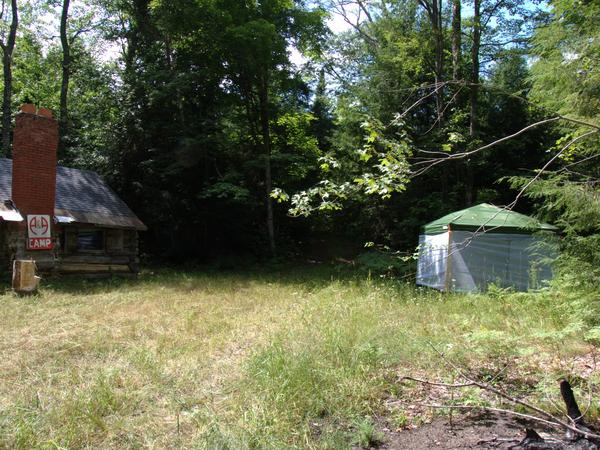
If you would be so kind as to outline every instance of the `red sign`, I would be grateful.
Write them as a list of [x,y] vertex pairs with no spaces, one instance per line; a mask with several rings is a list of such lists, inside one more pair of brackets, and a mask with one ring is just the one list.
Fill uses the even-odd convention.
[[53,248],[53,245],[51,235],[50,215],[27,215],[27,222],[28,233],[27,248],[30,250],[49,250]]

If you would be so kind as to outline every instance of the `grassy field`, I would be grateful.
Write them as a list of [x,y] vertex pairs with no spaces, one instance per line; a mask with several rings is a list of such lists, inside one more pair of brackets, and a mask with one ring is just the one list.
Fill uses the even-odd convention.
[[[435,349],[485,380],[507,366],[495,380],[550,409],[557,396],[555,378],[568,374],[584,398],[588,388],[585,379],[600,382],[595,363],[599,333],[593,326],[598,313],[576,296],[563,293],[513,294],[495,289],[487,295],[444,295],[397,282],[358,277],[333,277],[323,270],[291,269],[283,272],[205,273],[198,271],[144,271],[137,280],[45,282],[39,295],[21,299],[8,292],[0,297],[0,448],[342,448],[375,440],[381,419],[399,428],[431,418],[432,411],[409,409],[423,390],[419,386],[398,382],[404,373],[450,381],[454,376]],[[472,389],[452,396],[454,402],[488,402]],[[596,418],[599,413],[596,402],[587,413]]]

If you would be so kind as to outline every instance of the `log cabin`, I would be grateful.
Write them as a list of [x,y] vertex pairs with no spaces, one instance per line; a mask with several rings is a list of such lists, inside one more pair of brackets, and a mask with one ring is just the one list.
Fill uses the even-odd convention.
[[15,119],[12,159],[0,158],[0,266],[9,268],[15,259],[33,259],[39,271],[63,274],[72,273],[99,275],[137,273],[139,263],[138,232],[148,229],[96,172],[57,166],[58,125],[50,110],[28,104],[22,106]]

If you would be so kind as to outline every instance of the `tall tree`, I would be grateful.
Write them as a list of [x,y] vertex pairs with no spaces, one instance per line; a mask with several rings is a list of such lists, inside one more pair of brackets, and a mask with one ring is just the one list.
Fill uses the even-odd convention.
[[593,1],[585,1],[577,2],[577,7],[572,0],[554,0],[550,2],[551,8],[546,20],[536,31],[533,42],[533,54],[537,57],[532,67],[534,99],[553,111],[589,119],[598,119],[600,115],[600,68],[597,61],[600,50],[600,41],[597,37],[599,32],[600,3]]
[[63,0],[60,21],[60,40],[62,48],[62,75],[60,95],[59,131],[60,135],[60,144],[59,153],[64,153],[65,141],[68,130],[68,101],[69,85],[71,73],[71,45],[68,34],[68,24],[70,0]]
[[271,255],[275,255],[276,247],[273,199],[271,123],[277,107],[273,94],[282,89],[292,77],[290,60],[287,48],[292,44],[309,47],[316,46],[323,31],[322,24],[323,13],[319,10],[307,11],[300,3],[278,0],[268,0],[257,4],[245,5],[239,9],[233,22],[227,30],[229,77],[240,94],[243,100],[255,141],[262,151],[262,160],[264,167],[264,187],[268,244]]
[[442,0],[419,0],[419,4],[425,9],[431,25],[435,51],[434,56],[435,93],[438,122],[441,123],[444,110],[444,90],[442,84],[445,78],[444,73],[444,63],[445,43],[444,36],[445,32],[443,24],[443,4]]
[[481,0],[473,0],[473,27],[472,32],[471,55],[470,96],[470,118],[469,133],[472,139],[477,135],[477,113],[480,72],[480,55],[481,33]]
[[[481,0],[473,0],[473,6],[471,54],[471,68],[469,80],[469,135],[473,144],[477,144],[478,124],[478,116],[480,69],[481,20]],[[475,197],[474,188],[474,171],[472,158],[467,158],[465,162],[465,202],[468,207],[473,203]]]
[[0,44],[3,54],[2,60],[3,64],[3,79],[4,83],[2,111],[2,150],[5,155],[9,154],[11,146],[11,132],[12,112],[11,108],[12,96],[12,63],[13,53],[15,46],[18,23],[18,11],[17,0],[11,0],[10,5],[10,12],[5,0],[2,0],[0,14],[0,20],[5,21],[7,17],[10,18],[10,24],[7,36],[3,32],[0,40]]
[[[367,220],[383,232],[373,232],[373,236],[394,236],[399,222],[416,231],[417,224],[432,217],[424,216],[433,204],[435,210],[449,211],[478,200],[499,201],[507,197],[494,186],[497,176],[515,173],[519,168],[517,161],[523,161],[525,167],[537,167],[545,154],[540,149],[545,139],[529,140],[525,137],[510,142],[514,149],[503,147],[507,162],[480,153],[458,158],[453,156],[470,149],[475,150],[482,141],[490,141],[519,130],[518,126],[526,126],[531,116],[525,113],[506,121],[488,121],[489,111],[501,103],[494,98],[511,95],[504,86],[493,85],[480,72],[501,65],[507,56],[505,48],[519,49],[526,41],[532,23],[522,2],[501,0],[468,0],[439,3],[432,1],[404,2],[368,2],[372,22],[367,18],[355,23],[333,46],[336,64],[331,74],[341,80],[336,113],[339,125],[334,143],[335,161],[325,161],[324,183],[293,199],[293,212],[302,213],[304,206],[320,209],[336,209],[344,198],[349,198],[352,181],[359,180],[369,191],[385,197],[405,187],[411,195],[394,195],[394,206],[381,206],[377,201],[351,196],[362,206],[361,215],[367,218],[366,211],[373,212]],[[411,183],[385,184],[394,177],[380,174],[379,169],[392,163],[377,159],[402,147],[413,150]],[[344,17],[352,20],[352,2],[348,1]],[[406,172],[399,156],[395,162],[400,176]],[[331,175],[332,167],[341,167],[342,176]],[[447,84],[451,78],[465,82]],[[470,56],[462,58],[461,47]],[[527,147],[527,155],[518,155]],[[375,147],[379,154],[371,152]]]
[[321,150],[325,152],[329,151],[331,144],[330,140],[334,125],[332,116],[326,91],[325,69],[321,69],[318,80],[314,96],[314,100],[311,108],[311,112],[314,116],[314,120],[311,128],[316,138]]
[[452,52],[453,74],[453,80],[460,80],[461,58],[461,35],[462,31],[461,22],[461,0],[452,0]]
[[600,4],[596,1],[574,2],[570,0],[552,0],[546,19],[535,31],[533,53],[536,58],[531,70],[532,98],[547,110],[579,121],[558,123],[555,130],[560,137],[550,149],[554,159],[553,164],[533,177],[513,178],[513,185],[521,190],[527,185],[526,193],[538,203],[546,219],[560,224],[563,229],[561,267],[566,275],[564,282],[579,287],[590,285],[597,291],[600,281],[600,165],[600,43]]
[[262,141],[264,153],[265,177],[265,194],[267,214],[266,219],[269,247],[272,256],[275,256],[276,250],[273,205],[273,199],[271,195],[273,188],[271,160],[272,157],[271,144],[269,92],[269,78],[268,69],[264,67],[259,78],[258,93],[259,102],[260,120],[262,135]]
[[[116,81],[120,76],[114,63],[104,61],[98,57],[98,48],[94,39],[77,39],[71,50],[72,57],[76,63],[76,69],[70,75],[69,87],[68,118],[70,123],[68,146],[61,154],[61,164],[73,165],[84,168],[99,170],[106,174],[105,169],[111,166],[111,162],[107,160],[107,155],[114,149],[115,143],[113,126],[118,115],[119,90]],[[51,39],[55,33],[42,21],[50,16],[48,6],[55,7],[60,6],[43,0],[35,3],[21,3],[19,13],[19,31],[12,62],[13,72],[13,107],[20,102],[29,102],[55,109],[59,118],[61,103],[63,52],[60,40]],[[79,17],[78,8],[81,2],[71,2],[71,11]],[[57,24],[61,15],[56,15],[57,21],[51,24]],[[88,32],[85,37],[92,37]]]
[[81,42],[83,34],[91,34],[97,32],[104,20],[99,17],[102,11],[100,3],[87,0],[80,0],[71,6],[71,0],[50,0],[49,4],[59,10],[58,14],[60,46],[62,51],[60,100],[59,111],[59,130],[60,134],[59,151],[59,158],[67,158],[66,149],[70,145],[69,136],[71,123],[70,112],[70,84],[76,69],[76,62],[80,53],[85,55],[87,47],[93,47],[93,39],[89,39],[85,42]]

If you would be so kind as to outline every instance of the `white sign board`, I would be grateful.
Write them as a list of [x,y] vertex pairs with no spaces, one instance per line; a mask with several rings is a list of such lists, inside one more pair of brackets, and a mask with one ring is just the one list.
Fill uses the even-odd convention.
[[27,248],[30,250],[48,250],[53,248],[51,233],[51,223],[49,215],[27,215],[27,227],[28,231]]

